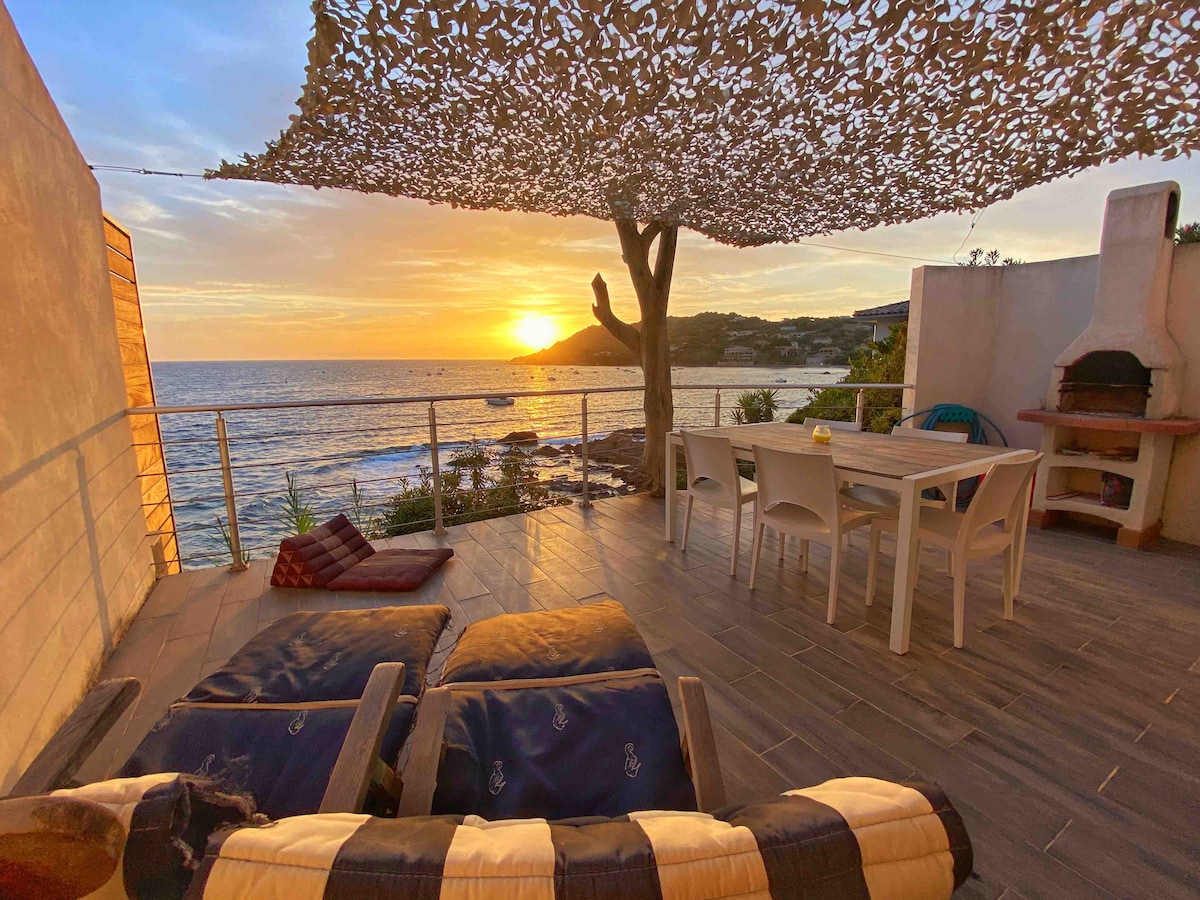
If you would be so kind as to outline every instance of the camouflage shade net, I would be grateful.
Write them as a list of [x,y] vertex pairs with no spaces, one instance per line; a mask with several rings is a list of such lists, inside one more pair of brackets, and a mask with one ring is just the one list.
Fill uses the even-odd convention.
[[1200,18],[1198,3],[1144,0],[876,0],[869,2],[557,2],[317,0],[306,84],[289,128],[261,154],[222,164],[208,176],[380,192],[466,207],[652,221],[689,228],[735,246],[793,241],[812,234],[902,222],[945,211],[980,208],[1040,182],[1134,154],[1178,155],[1200,147]]

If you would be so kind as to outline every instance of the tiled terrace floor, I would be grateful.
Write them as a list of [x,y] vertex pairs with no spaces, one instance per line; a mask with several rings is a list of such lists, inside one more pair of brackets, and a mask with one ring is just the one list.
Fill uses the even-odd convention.
[[136,675],[145,680],[142,698],[81,774],[96,779],[117,767],[165,707],[270,621],[294,610],[442,602],[454,611],[454,629],[494,614],[557,607],[614,596],[633,614],[665,676],[699,674],[706,682],[731,801],[755,798],[845,774],[937,780],[961,809],[976,847],[976,877],[956,897],[1195,897],[1200,878],[1200,550],[1163,542],[1147,554],[1121,550],[1091,535],[1032,531],[1015,622],[1000,620],[1000,567],[990,562],[971,564],[966,649],[951,648],[950,582],[931,553],[924,560],[907,657],[887,651],[892,545],[885,543],[879,600],[864,608],[865,539],[859,536],[846,564],[838,624],[824,625],[827,550],[815,547],[810,574],[800,575],[793,552],[780,569],[770,546],[764,548],[760,590],[748,592],[746,553],[736,581],[727,575],[730,517],[698,509],[687,553],[662,540],[662,503],[640,496],[598,502],[593,510],[565,507],[453,528],[443,540],[425,533],[391,541],[391,545],[452,545],[458,555],[417,594],[384,596],[270,588],[265,560],[238,574],[211,568],[162,580],[107,665],[105,676]]

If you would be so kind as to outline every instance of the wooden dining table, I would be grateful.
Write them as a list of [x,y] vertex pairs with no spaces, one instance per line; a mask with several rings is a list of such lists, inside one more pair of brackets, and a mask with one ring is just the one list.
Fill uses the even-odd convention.
[[[821,445],[812,439],[812,426],[781,422],[688,429],[697,434],[728,438],[738,460],[753,460],[753,445],[788,451],[831,455],[837,475],[843,482],[876,486],[899,493],[896,561],[889,646],[895,654],[908,652],[915,578],[918,562],[918,522],[922,490],[985,474],[996,462],[1021,460],[1033,455],[1031,450],[927,440],[903,435],[833,430],[831,442]],[[675,540],[675,500],[678,457],[683,438],[675,430],[667,434],[665,468],[666,495],[665,518],[666,540]],[[1027,502],[1019,526],[1017,574],[1018,584],[1028,510]]]

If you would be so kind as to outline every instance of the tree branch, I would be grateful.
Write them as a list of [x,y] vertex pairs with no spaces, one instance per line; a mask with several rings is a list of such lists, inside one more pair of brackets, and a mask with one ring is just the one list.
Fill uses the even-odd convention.
[[678,226],[666,226],[662,228],[653,274],[656,290],[664,307],[668,304],[677,244]]
[[618,319],[612,311],[607,286],[599,272],[591,282],[596,301],[592,308],[594,316],[607,330],[627,347],[638,361],[641,357],[641,336],[639,331],[631,325]]
[[655,238],[667,228],[663,223],[656,221],[651,221],[641,233],[642,240],[648,254],[650,246]]

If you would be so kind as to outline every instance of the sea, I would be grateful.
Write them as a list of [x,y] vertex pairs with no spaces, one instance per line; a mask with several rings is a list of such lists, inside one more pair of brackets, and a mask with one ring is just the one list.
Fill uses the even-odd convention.
[[[270,556],[289,531],[283,514],[288,474],[319,521],[351,510],[355,483],[368,514],[381,512],[389,496],[406,483],[414,483],[431,464],[428,399],[404,403],[232,411],[225,414],[242,546],[254,557]],[[336,360],[322,361],[155,362],[152,367],[158,406],[203,406],[321,400],[352,400],[627,387],[641,388],[641,370],[631,367],[513,365],[495,361],[416,360]],[[218,565],[230,558],[221,530],[226,514],[214,412],[165,414],[160,417],[177,531],[185,567]],[[440,461],[474,441],[494,450],[510,431],[535,431],[541,445],[578,444],[581,433],[581,397],[576,395],[515,397],[511,406],[493,406],[480,399],[435,402]],[[808,401],[812,391],[787,384],[833,384],[847,375],[847,368],[680,367],[672,370],[675,385],[755,384],[779,390],[780,418]],[[595,393],[588,397],[589,436],[596,439],[619,429],[644,425],[640,389],[624,393]],[[675,390],[676,426],[711,425],[714,421],[714,390]],[[536,457],[539,478],[578,478],[579,458],[566,454],[556,458]],[[732,423],[730,411],[738,390],[722,392],[722,423]],[[593,485],[614,483],[603,466],[589,472]]]

